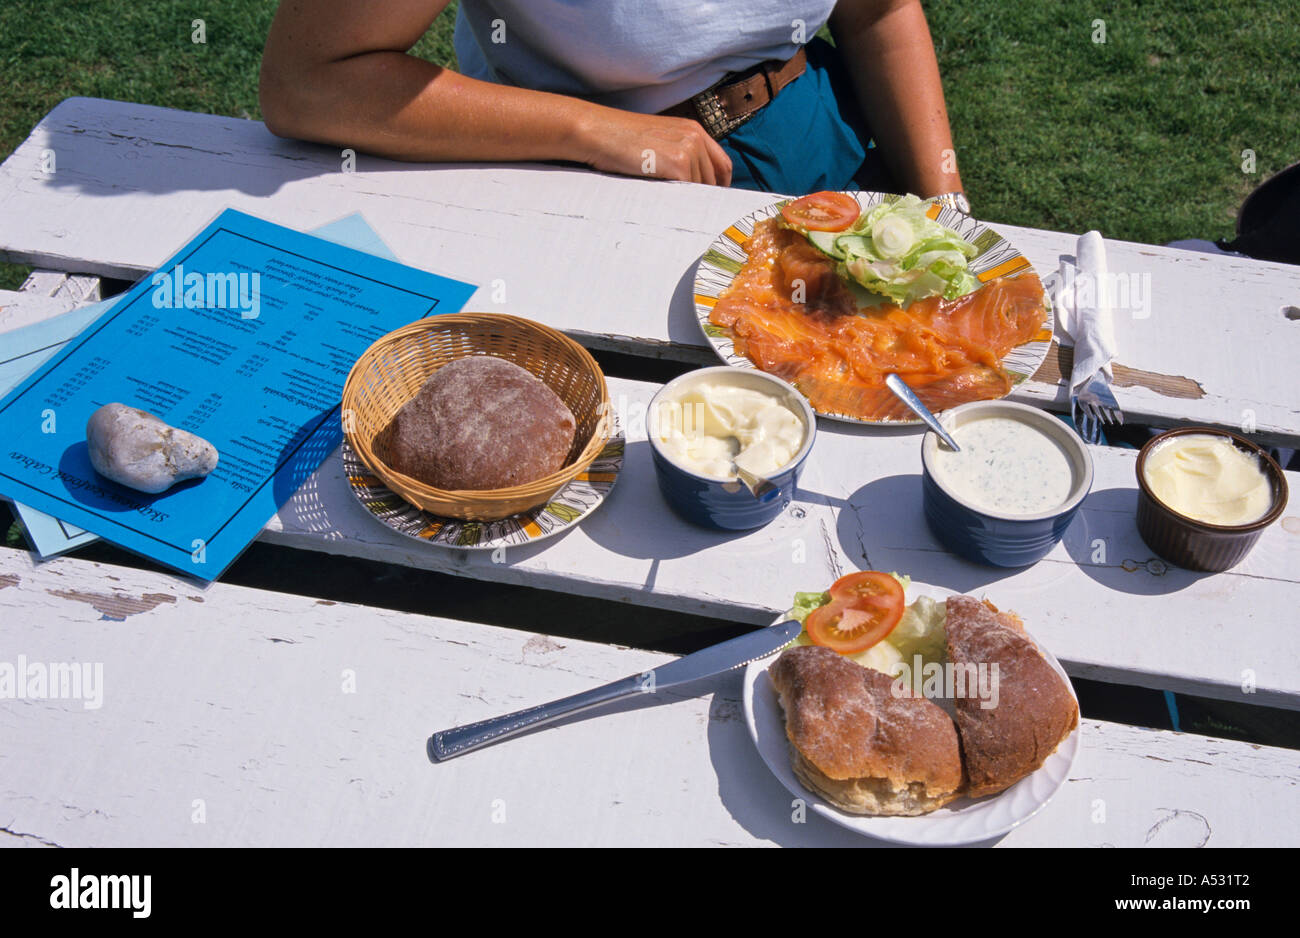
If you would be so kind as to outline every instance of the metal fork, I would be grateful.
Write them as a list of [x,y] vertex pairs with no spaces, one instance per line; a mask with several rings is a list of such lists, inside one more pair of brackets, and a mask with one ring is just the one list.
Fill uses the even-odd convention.
[[1082,386],[1072,400],[1072,414],[1077,430],[1085,442],[1096,445],[1102,441],[1102,424],[1123,424],[1123,415],[1117,401],[1109,387],[1109,383],[1104,373],[1099,371]]

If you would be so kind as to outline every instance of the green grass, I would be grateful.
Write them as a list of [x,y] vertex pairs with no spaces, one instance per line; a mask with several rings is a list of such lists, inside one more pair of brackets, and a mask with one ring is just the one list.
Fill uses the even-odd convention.
[[[1260,181],[1300,157],[1294,105],[1300,98],[1300,75],[1294,65],[1300,46],[1300,26],[1292,0],[1246,0],[1229,3],[1118,0],[1108,4],[1045,3],[1040,0],[968,0],[929,5],[963,178],[980,215],[1010,223],[1069,231],[1097,228],[1110,237],[1157,243],[1185,237],[1230,237],[1239,203]],[[1242,172],[1242,150],[1256,151],[1256,173]],[[1105,44],[1093,43],[1093,19],[1105,19]]]
[[[1092,9],[1066,0],[967,0],[927,3],[964,179],[979,216],[1029,226],[1075,231],[1097,228],[1109,236],[1158,243],[1182,237],[1228,237],[1241,199],[1262,179],[1300,157],[1293,102],[1300,100],[1300,73],[1293,66],[1300,48],[1300,22],[1293,14],[1293,0],[1244,0],[1232,3],[1117,0]],[[0,154],[7,156],[55,104],[71,95],[95,96],[258,119],[257,76],[262,44],[276,4],[267,0],[228,0],[206,7],[176,0],[141,0],[126,5],[65,0],[9,0],[0,6],[0,70],[8,86],[0,101]],[[436,21],[415,51],[433,62],[452,64],[450,10]],[[0,265],[0,288],[15,288],[27,271],[15,265]],[[206,19],[207,44],[191,42],[191,22],[196,15]],[[1241,152],[1248,147],[1256,151],[1256,174],[1243,174]],[[1106,20],[1106,43],[1092,42],[1094,17]]]

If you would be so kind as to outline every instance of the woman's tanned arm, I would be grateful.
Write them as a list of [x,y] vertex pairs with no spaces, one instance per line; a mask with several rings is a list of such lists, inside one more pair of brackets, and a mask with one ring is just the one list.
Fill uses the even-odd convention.
[[264,50],[260,86],[261,109],[268,128],[275,134],[361,150],[396,159],[416,161],[517,161],[568,160],[609,172],[641,176],[647,165],[645,150],[654,152],[652,176],[723,185],[730,184],[731,160],[696,121],[627,112],[568,97],[475,80],[407,54],[449,0],[284,0],[278,9]]
[[851,75],[864,115],[895,178],[909,191],[925,197],[962,190],[933,43],[919,0],[839,0],[830,22],[836,44]]

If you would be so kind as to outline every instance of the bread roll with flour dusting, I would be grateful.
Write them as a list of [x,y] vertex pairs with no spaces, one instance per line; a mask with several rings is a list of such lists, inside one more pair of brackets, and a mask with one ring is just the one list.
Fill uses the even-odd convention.
[[972,696],[956,699],[956,716],[968,779],[967,796],[974,798],[999,793],[1037,770],[1078,725],[1079,707],[1068,686],[1025,633],[1020,618],[970,596],[951,596],[947,601],[945,632],[949,660],[959,666],[996,667],[997,699],[994,707]]
[[800,782],[846,812],[874,815],[917,815],[930,812],[957,798],[964,779],[958,737],[952,719],[937,705],[920,696],[896,696],[893,677],[859,665],[826,647],[811,645],[788,648],[768,671],[783,707],[793,769]]
[[499,489],[525,484],[563,469],[573,446],[577,423],[570,409],[546,384],[521,367],[494,356],[474,355],[445,364],[429,378],[417,395],[400,409],[388,426],[388,464],[397,471],[440,489],[455,490]]

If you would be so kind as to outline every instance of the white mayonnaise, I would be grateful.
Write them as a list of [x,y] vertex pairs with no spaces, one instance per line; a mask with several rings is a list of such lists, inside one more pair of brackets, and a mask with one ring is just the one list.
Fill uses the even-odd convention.
[[1210,434],[1182,434],[1157,444],[1147,455],[1144,466],[1145,481],[1155,496],[1168,507],[1187,517],[1217,525],[1243,525],[1259,520],[1272,508],[1272,490],[1256,456],[1244,452],[1233,445],[1229,438]]
[[771,475],[792,461],[803,445],[805,428],[799,416],[777,396],[755,389],[722,382],[699,381],[659,403],[656,432],[661,449],[668,458],[694,473],[722,480],[736,480],[733,463],[759,476]]
[[1045,432],[1025,421],[1001,416],[989,416],[965,422],[950,432],[961,452],[953,452],[940,442],[931,467],[937,481],[948,491],[974,507],[1001,515],[1031,515],[1046,512],[1065,503],[1074,485],[1074,470],[1065,449]]

